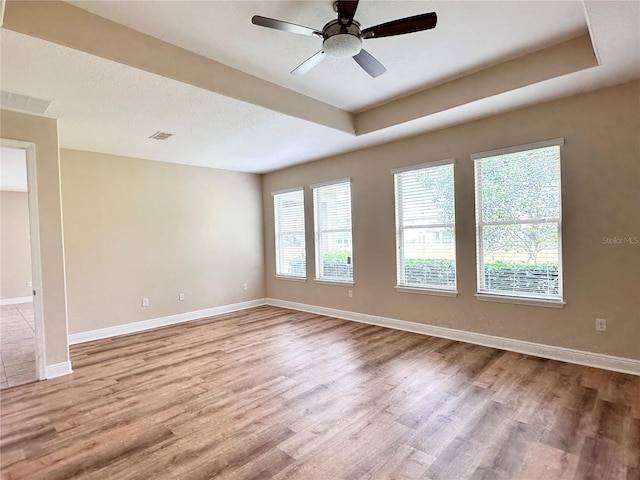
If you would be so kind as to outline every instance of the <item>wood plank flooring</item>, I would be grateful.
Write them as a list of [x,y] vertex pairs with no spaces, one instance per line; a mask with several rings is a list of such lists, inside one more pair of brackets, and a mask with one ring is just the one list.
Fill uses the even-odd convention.
[[640,377],[610,372],[305,313],[265,306],[224,316],[71,347],[74,375],[0,391],[0,455],[2,479],[266,479],[424,479],[437,480],[526,479],[640,479]]

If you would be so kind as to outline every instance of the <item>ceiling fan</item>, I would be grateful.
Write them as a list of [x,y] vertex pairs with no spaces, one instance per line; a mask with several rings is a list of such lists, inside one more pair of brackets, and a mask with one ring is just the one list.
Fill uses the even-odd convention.
[[322,38],[324,43],[322,49],[293,70],[292,74],[301,75],[309,71],[323,60],[327,56],[339,58],[353,57],[356,62],[372,77],[376,77],[384,73],[386,69],[383,65],[362,47],[362,41],[366,39],[392,36],[416,32],[435,28],[437,21],[437,14],[433,12],[399,19],[363,29],[354,18],[358,4],[358,0],[340,0],[333,2],[334,9],[337,13],[337,19],[327,23],[321,31],[311,28],[284,21],[256,15],[252,17],[252,24],[283,31]]

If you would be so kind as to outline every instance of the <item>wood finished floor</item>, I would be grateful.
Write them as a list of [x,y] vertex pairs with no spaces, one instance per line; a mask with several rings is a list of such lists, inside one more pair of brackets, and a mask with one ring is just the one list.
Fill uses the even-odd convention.
[[73,346],[71,352],[75,374],[53,380],[1,390],[1,479],[251,479],[510,479],[640,479],[640,377],[595,369],[273,307],[259,308],[148,332]]

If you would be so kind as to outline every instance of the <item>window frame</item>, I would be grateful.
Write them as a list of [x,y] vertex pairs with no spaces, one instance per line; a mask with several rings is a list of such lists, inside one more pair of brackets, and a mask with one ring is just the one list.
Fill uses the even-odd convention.
[[[456,229],[455,198],[456,185],[455,184],[455,158],[450,158],[393,169],[389,172],[393,175],[394,189],[395,217],[396,255],[396,291],[404,293],[411,293],[430,294],[455,297],[458,293],[457,288],[457,252]],[[453,206],[454,216],[452,224],[445,223],[437,224],[425,224],[411,227],[411,229],[422,228],[436,228],[440,227],[453,229],[454,251],[454,287],[448,288],[429,284],[413,285],[407,284],[406,279],[402,279],[406,273],[400,270],[401,260],[405,259],[404,244],[404,233],[405,229],[402,225],[401,211],[399,199],[400,192],[398,188],[398,176],[404,173],[440,167],[450,165],[452,166],[453,179],[452,177],[454,195],[453,202]]]
[[[315,267],[314,282],[322,284],[354,285],[355,270],[354,266],[353,243],[353,194],[351,178],[343,178],[336,180],[309,185],[312,191],[314,215],[314,239]],[[322,253],[320,250],[321,244],[320,240],[323,233],[349,233],[351,240],[351,255],[350,260],[352,275],[349,279],[345,278],[327,277],[319,274],[324,270],[321,265],[322,257]],[[320,212],[318,202],[318,193],[322,188],[334,186],[344,184],[349,186],[349,202],[350,228],[320,230]]]
[[[562,308],[566,303],[564,299],[564,279],[562,249],[562,186],[561,149],[564,144],[564,137],[477,153],[470,155],[470,159],[474,166],[475,225],[476,255],[476,296],[478,300],[521,304],[535,306],[545,306],[555,308]],[[500,156],[546,148],[558,146],[559,152],[558,158],[559,176],[558,217],[515,221],[484,221],[482,217],[483,198],[478,183],[478,175],[480,162],[485,159]],[[542,223],[556,223],[558,244],[558,297],[552,297],[525,292],[521,294],[511,291],[492,290],[485,287],[484,266],[483,229],[488,226],[509,225],[530,225]]]
[[[274,213],[274,239],[275,243],[274,247],[275,259],[275,277],[281,279],[300,281],[306,281],[307,277],[306,233],[305,208],[304,187],[296,187],[288,189],[282,190],[272,192]],[[281,243],[282,237],[285,233],[281,231],[278,219],[278,203],[277,196],[288,194],[300,191],[302,203],[302,230],[287,231],[286,235],[300,235],[305,239],[303,247],[304,259],[304,275],[298,275],[282,272],[282,247]]]

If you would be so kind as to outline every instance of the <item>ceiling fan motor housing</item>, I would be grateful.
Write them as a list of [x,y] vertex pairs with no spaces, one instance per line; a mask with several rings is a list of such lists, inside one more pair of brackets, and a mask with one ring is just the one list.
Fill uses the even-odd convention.
[[358,54],[362,48],[361,28],[359,23],[354,20],[347,26],[340,25],[338,20],[333,20],[325,25],[323,29],[323,49],[326,54],[331,57],[341,58],[352,57]]

